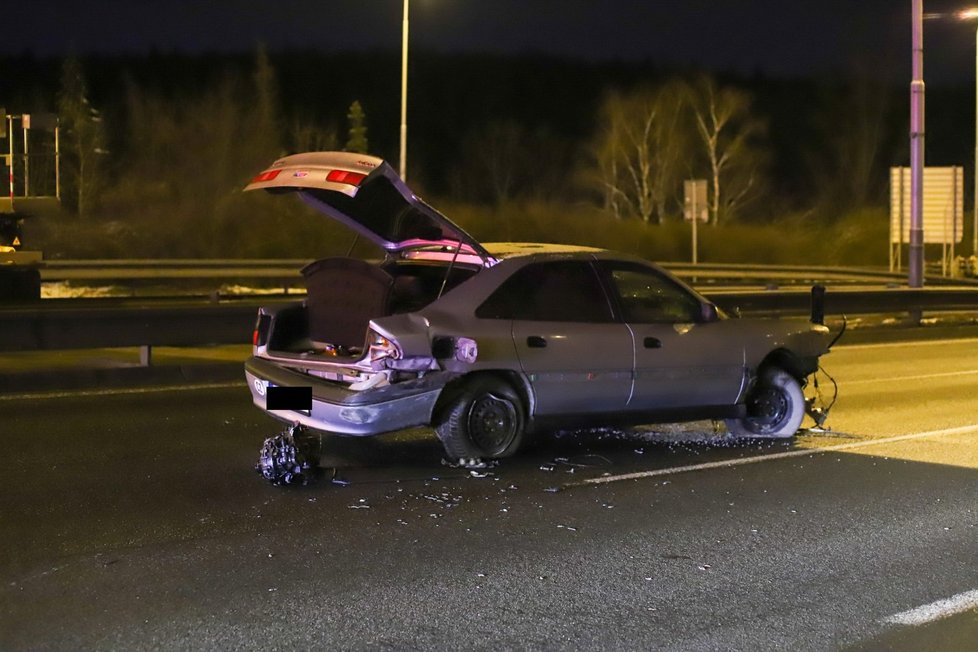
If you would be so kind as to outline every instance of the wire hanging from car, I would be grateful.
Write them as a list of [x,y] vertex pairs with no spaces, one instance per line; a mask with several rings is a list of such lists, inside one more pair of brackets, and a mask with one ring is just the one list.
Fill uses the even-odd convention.
[[449,278],[461,249],[462,244],[462,240],[458,239],[456,247],[456,250],[447,269],[437,296],[436,300],[441,297],[446,287]]
[[830,350],[839,340],[847,330],[847,318],[844,312],[841,314],[843,322],[842,326],[839,332],[826,348],[826,350]]

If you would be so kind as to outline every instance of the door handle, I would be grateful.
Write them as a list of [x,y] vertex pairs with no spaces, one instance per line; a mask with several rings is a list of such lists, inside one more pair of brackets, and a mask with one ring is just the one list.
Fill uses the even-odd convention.
[[651,337],[645,337],[643,343],[645,348],[650,349],[657,349],[662,347],[662,342],[657,338],[649,336]]
[[530,348],[546,348],[547,344],[545,338],[538,336],[528,336],[526,340],[527,346]]

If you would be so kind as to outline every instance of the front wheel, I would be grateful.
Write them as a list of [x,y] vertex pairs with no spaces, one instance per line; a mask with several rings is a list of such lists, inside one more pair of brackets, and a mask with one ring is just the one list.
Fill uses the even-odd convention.
[[805,400],[799,381],[791,375],[781,369],[770,369],[763,373],[749,393],[746,400],[746,417],[726,420],[727,427],[732,434],[742,437],[780,438],[790,438],[798,431],[805,414]]
[[449,457],[455,459],[488,458],[502,458],[514,454],[522,443],[525,424],[525,416],[521,400],[511,386],[501,380],[490,377],[477,377],[463,386],[458,394],[447,407],[435,429]]

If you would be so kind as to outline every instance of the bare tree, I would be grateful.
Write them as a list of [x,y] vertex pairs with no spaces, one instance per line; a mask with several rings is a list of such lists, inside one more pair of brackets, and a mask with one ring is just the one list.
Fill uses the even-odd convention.
[[689,125],[687,108],[690,100],[690,90],[688,84],[681,80],[672,80],[657,89],[655,100],[658,117],[654,125],[653,175],[652,192],[657,215],[660,223],[670,215],[670,208],[677,212],[682,204],[680,189],[683,178],[688,177],[692,168],[691,151],[691,130]]
[[813,148],[809,157],[810,172],[818,193],[820,203],[829,210],[835,212],[862,207],[880,199],[886,185],[886,165],[881,152],[885,143],[892,139],[888,126],[890,109],[888,88],[868,74],[857,72],[840,86],[824,88],[820,118],[815,126],[820,146]]
[[616,219],[623,219],[626,208],[627,199],[621,187],[621,172],[619,168],[621,158],[620,149],[622,145],[619,132],[620,121],[609,119],[613,110],[612,100],[610,96],[601,107],[601,122],[604,128],[599,134],[594,150],[594,157],[597,163],[597,184],[602,194],[604,210],[611,212]]
[[626,94],[611,93],[602,105],[600,116],[601,127],[595,149],[605,206],[617,217],[634,215],[646,222],[661,223],[668,215],[670,204],[677,199],[677,186],[688,164],[683,113],[687,92],[683,83],[676,80],[656,89],[643,89]]
[[290,149],[294,152],[323,151],[333,150],[339,148],[339,139],[335,125],[329,124],[324,127],[318,126],[306,120],[294,118],[291,123],[289,134]]
[[[454,183],[457,194],[470,198],[478,197],[499,206],[515,199],[551,194],[558,185],[566,195],[566,178],[559,174],[566,156],[564,143],[545,130],[533,130],[514,120],[497,120],[468,132],[462,142],[462,164],[455,173]],[[548,165],[540,166],[541,160],[547,161]]]
[[270,132],[273,137],[277,134],[278,112],[278,86],[274,69],[271,63],[264,45],[259,45],[256,51],[254,69],[252,75],[252,80],[256,96],[256,120],[260,129],[266,132]]
[[75,56],[69,56],[63,63],[60,92],[58,99],[58,111],[63,134],[64,196],[69,207],[74,209],[80,218],[88,217],[96,203],[102,183],[100,160],[105,153],[105,137],[101,114],[90,104],[87,87],[80,62]]
[[512,121],[497,121],[489,124],[468,134],[463,143],[464,158],[468,163],[464,171],[465,184],[475,195],[485,197],[497,205],[505,204],[518,192],[517,179],[525,170],[527,132],[521,125]]
[[[259,45],[256,52],[252,77],[252,88],[257,100],[250,110],[250,115],[246,114],[243,118],[254,125],[254,133],[243,139],[249,151],[248,165],[255,167],[264,165],[268,158],[281,154],[282,135],[278,86],[277,77],[264,45]],[[246,93],[251,89],[245,89]]]
[[152,222],[151,228],[169,232],[182,230],[196,235],[181,245],[184,255],[194,255],[213,250],[238,230],[248,209],[240,191],[245,182],[282,152],[274,77],[274,72],[263,53],[259,51],[252,76],[229,73],[202,93],[174,97],[142,89],[130,82],[127,99],[125,149],[110,199],[122,205],[136,197],[149,200],[139,219]]
[[711,78],[702,78],[695,88],[691,102],[694,118],[709,170],[711,191],[709,200],[710,222],[715,225],[723,219],[732,216],[760,188],[759,151],[754,144],[754,139],[764,132],[762,123],[751,116],[751,98],[745,92],[731,88],[719,88]]
[[599,163],[606,195],[615,208],[617,216],[634,215],[647,222],[651,221],[654,206],[652,199],[652,127],[657,117],[651,92],[644,91],[639,94],[625,95],[614,92],[607,97],[602,108],[602,120],[604,127],[603,141],[598,151],[600,156]]

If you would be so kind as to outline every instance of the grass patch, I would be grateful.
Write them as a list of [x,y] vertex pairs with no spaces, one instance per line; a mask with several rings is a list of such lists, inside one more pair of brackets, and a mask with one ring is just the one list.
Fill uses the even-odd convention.
[[[100,216],[84,221],[66,215],[46,216],[27,221],[25,237],[29,248],[42,250],[47,259],[152,258],[315,258],[347,254],[356,237],[347,229],[307,208],[294,198],[238,192],[201,202],[153,202],[138,209],[124,209],[123,202],[109,203]],[[434,205],[482,242],[518,241],[580,244],[627,252],[653,261],[691,261],[691,226],[679,220],[653,226],[634,220],[619,221],[591,206],[532,202],[493,207],[435,201]],[[833,265],[881,266],[887,264],[888,217],[885,208],[872,208],[825,221],[797,215],[766,223],[737,223],[699,227],[699,261],[709,263]],[[377,255],[377,250],[361,241],[353,252],[362,255]]]

